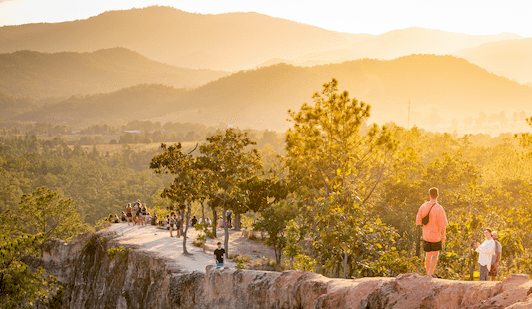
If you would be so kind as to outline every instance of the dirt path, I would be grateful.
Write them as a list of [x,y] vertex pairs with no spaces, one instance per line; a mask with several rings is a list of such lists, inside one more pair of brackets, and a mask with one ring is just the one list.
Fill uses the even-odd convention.
[[[128,226],[127,223],[116,223],[105,229],[105,230],[111,233],[116,232],[116,241],[121,244],[136,245],[142,250],[155,253],[159,256],[173,260],[176,267],[185,271],[205,271],[205,266],[214,264],[213,253],[217,242],[223,242],[224,238],[224,232],[222,228],[217,229],[217,239],[207,239],[205,254],[202,248],[195,247],[191,242],[196,239],[199,232],[194,229],[189,229],[187,237],[187,250],[190,254],[185,256],[182,249],[183,238],[175,237],[176,233],[174,231],[174,237],[170,237],[169,231],[151,225],[145,226]],[[241,232],[229,230],[229,254],[237,254],[248,257],[252,261],[256,261],[265,258],[274,259],[275,257],[273,250],[258,241],[253,241],[241,236]],[[236,263],[231,260],[225,262],[225,266],[235,267]]]

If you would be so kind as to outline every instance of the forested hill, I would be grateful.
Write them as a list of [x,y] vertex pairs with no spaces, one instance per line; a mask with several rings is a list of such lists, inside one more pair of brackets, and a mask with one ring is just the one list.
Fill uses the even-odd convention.
[[31,51],[20,51],[8,54],[0,54],[0,92],[10,95],[37,98],[91,94],[109,92],[143,83],[152,83],[163,84],[179,88],[193,88],[204,84],[228,74],[227,72],[207,70],[196,70],[176,67],[164,64],[151,60],[125,48],[113,48],[89,53],[63,52],[50,54]]
[[[529,111],[532,100],[532,88],[493,74],[464,60],[452,56],[412,55],[389,61],[366,59],[336,64],[302,68],[282,64],[249,71],[243,71],[220,79],[193,90],[185,92],[157,86],[136,87],[110,94],[71,99],[33,114],[25,114],[17,119],[31,121],[54,118],[71,123],[86,123],[118,118],[124,121],[157,117],[161,120],[202,123],[211,125],[223,122],[244,128],[285,130],[290,124],[286,121],[288,109],[298,110],[303,102],[311,103],[312,94],[324,83],[334,78],[338,79],[340,89],[349,91],[351,96],[372,105],[371,120],[382,123],[392,121],[406,126],[408,114],[408,102],[411,102],[411,123],[434,131],[437,118],[460,121],[469,116],[477,116],[481,113],[498,113],[502,111]],[[155,97],[156,88],[164,91]]]
[[351,96],[364,101],[372,106],[372,121],[384,122],[393,121],[402,125],[406,125],[408,114],[408,102],[411,101],[411,125],[416,124],[431,130],[435,130],[428,124],[434,124],[434,115],[450,120],[454,118],[461,120],[468,116],[477,116],[481,112],[490,113],[509,112],[515,110],[529,110],[532,102],[532,89],[515,82],[491,73],[462,59],[450,56],[412,55],[389,61],[366,59],[307,68],[296,67],[282,64],[236,74],[226,77],[195,90],[185,96],[186,101],[202,111],[195,120],[201,122],[210,117],[217,117],[222,121],[243,126],[259,125],[263,127],[286,128],[287,108],[298,110],[303,102],[311,103],[312,93],[334,77],[338,80],[340,89],[349,91]]
[[23,98],[10,96],[0,92],[0,119],[8,119],[18,114],[26,112],[33,110],[37,108],[35,101],[29,98]]
[[284,57],[301,55],[309,52],[326,50],[332,48],[342,48],[370,36],[366,34],[345,34],[255,13],[232,13],[216,15],[204,15],[184,12],[168,7],[147,7],[149,8],[107,12],[85,20],[48,24],[32,24],[4,27],[0,27],[0,52],[13,52],[19,50],[33,50],[45,52],[75,51],[84,52],[121,46],[135,51],[151,59],[181,67],[229,70],[251,67],[273,57]]
[[17,116],[13,118],[14,120],[58,123],[64,123],[81,127],[93,124],[107,123],[110,124],[122,124],[131,120],[148,118],[163,115],[169,110],[176,110],[174,103],[179,100],[185,92],[184,90],[162,85],[150,84],[139,85],[119,90],[111,93],[82,96],[74,96],[64,101],[54,104],[49,104],[42,107]]

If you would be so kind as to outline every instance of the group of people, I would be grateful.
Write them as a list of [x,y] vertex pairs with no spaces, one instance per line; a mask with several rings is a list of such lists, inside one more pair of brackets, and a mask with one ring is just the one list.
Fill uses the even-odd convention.
[[[425,261],[426,274],[431,277],[438,278],[434,273],[438,259],[439,253],[442,249],[442,242],[446,242],[446,228],[448,224],[444,208],[438,204],[437,199],[439,196],[439,192],[437,188],[431,188],[429,191],[429,201],[420,206],[416,218],[416,225],[423,225],[423,247],[426,254]],[[479,280],[483,281],[487,281],[489,276],[496,281],[498,265],[501,259],[502,248],[501,243],[497,241],[498,233],[487,228],[484,231],[485,240],[481,244],[475,241],[473,244],[479,254],[478,260],[479,268]]]
[[156,214],[152,217],[148,211],[147,207],[145,203],[141,203],[139,199],[131,205],[131,203],[127,203],[125,215],[123,211],[121,216],[125,216],[129,227],[131,222],[133,225],[137,225],[137,224],[146,226],[148,224],[153,224],[152,221],[157,221]]

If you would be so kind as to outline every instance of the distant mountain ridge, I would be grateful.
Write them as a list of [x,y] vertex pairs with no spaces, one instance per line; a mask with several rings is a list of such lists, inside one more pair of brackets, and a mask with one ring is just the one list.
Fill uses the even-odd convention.
[[0,54],[0,92],[14,96],[38,98],[61,96],[81,95],[110,92],[142,83],[152,83],[163,84],[179,88],[194,88],[228,74],[226,71],[198,70],[179,68],[154,61],[144,57],[137,53],[124,48],[113,48],[89,53],[63,52],[50,54],[31,51],[20,51],[8,54]]
[[482,67],[491,72],[522,82],[532,82],[532,38],[508,40],[486,43],[479,46],[458,51],[452,54],[463,58]]
[[[411,124],[434,130],[438,117],[461,120],[468,116],[478,116],[480,112],[497,113],[504,110],[510,111],[531,110],[532,88],[493,74],[464,60],[452,56],[412,55],[388,61],[365,59],[335,64],[307,67],[298,67],[282,64],[232,74],[192,90],[179,92],[162,86],[145,85],[137,89],[133,88],[116,93],[76,99],[76,102],[63,102],[37,112],[24,114],[16,119],[30,121],[54,117],[68,123],[84,123],[119,118],[125,121],[136,119],[153,119],[163,121],[196,122],[208,125],[217,125],[222,122],[244,128],[284,130],[289,127],[287,109],[298,110],[303,102],[311,103],[312,93],[322,90],[322,84],[334,78],[339,79],[339,90],[349,90],[350,96],[370,104],[372,108],[370,121],[382,123],[393,121],[405,127],[408,115],[408,102],[411,102]],[[154,91],[163,93],[159,99],[153,100]],[[130,100],[131,96],[135,98],[134,105]],[[76,108],[67,109],[75,103]]]
[[154,60],[180,67],[225,70],[233,71],[238,69],[250,67],[274,57],[295,56],[314,51],[322,51],[332,48],[343,48],[371,35],[365,34],[348,34],[325,30],[320,28],[255,13],[231,13],[215,15],[204,15],[189,13],[166,7],[149,7],[142,9],[133,9],[125,11],[110,11],[85,20],[50,24],[32,24],[0,27],[0,52],[6,53],[21,50],[33,50],[43,52],[59,52],[66,51],[85,52],[116,47],[128,48]]
[[85,20],[50,24],[32,24],[0,27],[0,52],[6,53],[21,50],[31,50],[43,52],[60,52],[65,51],[86,52],[117,47],[124,47],[157,61],[181,67],[235,71],[257,67],[262,63],[276,64],[272,59],[284,59],[297,65],[311,65],[340,62],[365,58],[390,59],[412,54],[449,54],[489,42],[522,38],[518,35],[507,33],[495,35],[470,35],[416,27],[395,30],[379,35],[341,33],[256,13],[230,13],[215,15],[205,15],[189,13],[168,7],[149,7],[141,9],[133,9],[125,11],[110,11]]
[[[489,70],[490,66],[497,66],[501,59],[494,59],[489,63],[477,61],[473,55],[460,54],[461,50],[475,50],[481,46],[489,46],[501,44],[510,40],[520,42],[526,40],[518,35],[509,33],[503,33],[496,35],[471,35],[417,27],[394,30],[383,34],[366,38],[346,48],[326,51],[309,53],[295,58],[279,59],[271,59],[257,66],[258,67],[280,63],[284,63],[299,66],[311,66],[329,63],[339,63],[351,60],[367,58],[374,59],[389,60],[413,54],[428,54],[443,55],[452,54],[463,58]],[[516,65],[500,75],[512,78],[515,70],[522,70],[528,73],[532,72],[528,67],[519,69]],[[526,62],[531,60],[532,56],[528,60],[524,57],[518,58]],[[517,63],[516,57],[511,58]]]

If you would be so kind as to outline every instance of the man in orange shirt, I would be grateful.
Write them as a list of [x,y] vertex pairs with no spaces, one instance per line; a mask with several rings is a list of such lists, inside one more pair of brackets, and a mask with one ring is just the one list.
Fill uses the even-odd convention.
[[422,220],[428,213],[429,217],[429,222],[425,225],[423,225],[423,238],[424,250],[426,253],[426,258],[425,263],[427,275],[435,277],[434,272],[438,259],[440,250],[442,250],[442,241],[446,241],[445,231],[448,224],[445,212],[442,206],[437,203],[437,199],[439,195],[438,189],[433,187],[429,191],[430,201],[425,203],[419,208],[416,219],[416,225],[422,225]]

